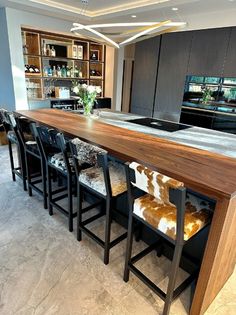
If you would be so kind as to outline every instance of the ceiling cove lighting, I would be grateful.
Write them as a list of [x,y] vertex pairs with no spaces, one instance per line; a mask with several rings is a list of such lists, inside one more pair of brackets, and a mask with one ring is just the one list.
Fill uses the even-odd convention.
[[[149,34],[155,34],[157,30],[159,31],[158,34],[170,32],[182,27],[186,26],[186,22],[173,22],[170,20],[159,22],[150,22],[116,23],[98,24],[84,25],[80,23],[73,23],[73,28],[71,28],[71,32],[75,33],[76,35],[80,35],[84,30],[97,36],[99,40],[113,46],[113,47],[118,48],[129,43],[133,42],[139,38],[143,36],[147,36]],[[110,37],[112,37],[112,32],[109,37],[100,30],[106,28],[118,28],[118,29],[127,27],[125,28],[139,27],[134,29],[130,29],[124,32],[119,32],[118,34],[120,38],[129,36],[131,34],[136,33],[129,38],[124,38],[118,42],[116,42],[112,39]],[[162,27],[162,31],[159,30]],[[116,33],[113,35],[117,35]]]

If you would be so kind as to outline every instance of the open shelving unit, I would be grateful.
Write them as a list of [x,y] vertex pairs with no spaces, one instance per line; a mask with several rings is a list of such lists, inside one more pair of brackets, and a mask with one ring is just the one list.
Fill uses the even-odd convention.
[[[102,91],[99,96],[104,97],[105,75],[105,45],[87,40],[78,38],[38,31],[22,28],[22,41],[24,60],[25,65],[30,66],[26,70],[25,75],[28,100],[46,100],[51,99],[55,100],[56,98],[55,88],[68,89],[73,97],[72,88],[74,83],[83,83],[91,85],[100,86]],[[53,48],[55,51],[55,56],[50,55]],[[34,73],[34,70],[39,71]]]

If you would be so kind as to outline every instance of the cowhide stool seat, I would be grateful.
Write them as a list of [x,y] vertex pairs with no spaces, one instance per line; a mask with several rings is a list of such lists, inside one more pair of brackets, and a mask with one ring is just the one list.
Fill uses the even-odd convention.
[[[126,165],[126,169],[128,188],[129,212],[129,217],[128,234],[124,275],[124,281],[128,282],[130,270],[137,276],[165,302],[163,314],[168,315],[171,303],[179,296],[181,292],[195,280],[200,269],[198,265],[191,274],[176,288],[176,280],[182,254],[183,246],[193,237],[209,224],[211,220],[213,204],[187,192],[183,183],[161,174],[135,162]],[[153,250],[157,250],[160,245],[162,249],[163,241],[170,243],[174,249],[174,253],[170,271],[168,276],[169,280],[166,293],[142,273],[134,264]],[[159,240],[135,256],[131,258],[132,252],[132,247],[134,220],[142,223],[150,228],[159,235]],[[134,192],[137,188],[144,192],[141,197],[135,199]]]
[[[109,160],[107,151],[75,138],[70,143],[71,151],[73,155],[75,168],[78,182],[77,183],[78,192],[77,195],[78,200],[77,221],[77,238],[80,242],[82,238],[82,232],[85,233],[104,248],[104,263],[109,264],[109,253],[110,249],[121,241],[126,238],[127,234],[126,232],[112,241],[110,239],[111,232],[112,212],[114,210],[119,211],[114,207],[116,198],[126,192],[127,190],[124,165],[118,162]],[[87,228],[88,224],[105,215],[106,222],[105,229],[105,239],[104,241]],[[107,205],[104,213],[103,209],[97,215],[91,215],[88,219],[83,219],[83,213],[87,212],[104,203]],[[95,203],[87,207],[82,208],[83,196],[85,192],[90,195],[95,199]],[[83,166],[86,169],[82,169]]]
[[[73,230],[73,219],[76,217],[77,213],[73,211],[73,195],[76,195],[76,181],[75,172],[72,164],[73,164],[68,144],[63,135],[56,130],[41,126],[36,126],[35,131],[39,144],[40,149],[45,160],[46,169],[47,185],[47,189],[49,212],[50,215],[53,215],[53,208],[57,209],[60,212],[65,215],[68,219],[68,227],[70,232],[74,231]],[[56,188],[53,187],[53,178],[56,171],[58,177],[63,178],[64,185]],[[64,199],[67,199],[67,206],[57,203]]]
[[[18,128],[14,117],[13,114],[4,109],[1,109],[0,112],[3,123],[4,128],[7,134],[8,144],[10,162],[12,177],[13,181],[16,181],[16,176],[20,178],[22,180],[23,184],[23,188],[25,191],[27,190],[26,173],[25,161],[23,144],[19,135]],[[18,163],[15,163],[13,153],[13,145],[15,145],[17,149],[18,161]],[[14,164],[18,164],[17,166]]]

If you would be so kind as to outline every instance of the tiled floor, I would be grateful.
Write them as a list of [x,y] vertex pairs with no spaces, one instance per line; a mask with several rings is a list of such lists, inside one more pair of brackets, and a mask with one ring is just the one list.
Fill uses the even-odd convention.
[[[6,147],[0,147],[0,283],[0,315],[7,315],[15,314],[22,315],[49,315],[53,314],[60,315],[124,315],[131,314],[138,315],[149,314],[147,315],[161,314],[164,303],[133,276],[127,284],[122,281],[125,246],[124,242],[112,249],[110,263],[107,267],[102,263],[102,249],[85,237],[81,243],[77,242],[75,234],[68,231],[66,218],[57,213],[50,217],[42,205],[42,198],[36,195],[30,197],[22,190],[21,181],[12,182],[9,170],[8,152]],[[236,315],[236,271],[232,276],[209,309],[207,315],[213,314],[218,315]],[[169,265],[169,261],[162,257],[159,260],[161,268],[155,269],[153,261],[158,257],[150,255],[146,260],[142,262],[142,267],[149,271],[152,275],[165,284],[166,276]],[[171,306],[171,315],[178,315],[187,314],[186,310],[188,305],[189,289]],[[114,225],[113,230],[116,234],[120,229],[119,225]],[[101,232],[101,222],[97,228]],[[143,246],[141,242],[135,246]]]

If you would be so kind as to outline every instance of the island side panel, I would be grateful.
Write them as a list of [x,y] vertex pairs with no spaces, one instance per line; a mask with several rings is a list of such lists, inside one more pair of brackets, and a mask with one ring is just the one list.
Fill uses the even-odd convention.
[[192,315],[200,315],[204,313],[217,295],[233,272],[235,267],[236,257],[236,195],[231,199],[224,199],[218,200],[211,225],[208,239],[199,276],[190,313]]

